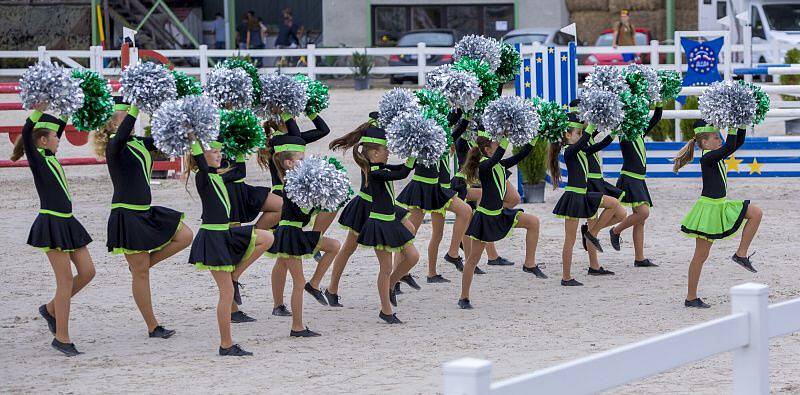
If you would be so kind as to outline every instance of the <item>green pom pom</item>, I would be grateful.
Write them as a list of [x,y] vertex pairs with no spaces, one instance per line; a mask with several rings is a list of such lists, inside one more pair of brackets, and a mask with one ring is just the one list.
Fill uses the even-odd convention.
[[444,131],[446,138],[446,148],[441,157],[448,157],[450,148],[453,144],[452,129],[448,121],[447,117],[451,110],[447,101],[439,91],[433,91],[426,89],[420,89],[414,92],[419,101],[422,111],[423,117],[434,120]]
[[648,126],[649,120],[649,102],[645,95],[637,95],[627,91],[620,94],[620,99],[623,104],[624,118],[615,134],[619,135],[621,140],[626,141],[633,141],[642,136]]
[[657,73],[661,83],[661,88],[660,95],[663,101],[665,101],[676,98],[679,94],[683,84],[681,73],[673,70],[658,70]]
[[240,57],[230,57],[221,63],[221,67],[232,69],[237,68],[241,68],[251,77],[253,90],[253,95],[252,108],[261,108],[261,101],[260,101],[262,86],[259,78],[258,69],[254,66],[253,62],[248,59],[250,58]]
[[329,89],[327,85],[317,80],[312,80],[305,75],[299,74],[294,76],[294,78],[304,84],[306,90],[307,100],[305,110],[306,115],[314,114],[318,114],[329,106]]
[[[323,157],[326,161],[334,166],[338,170],[347,173],[346,169],[339,160],[334,157],[324,156]],[[346,205],[355,194],[355,193],[351,186],[348,183],[348,188],[347,199],[343,200],[341,204],[337,207],[340,209]]]
[[248,155],[265,146],[266,142],[266,137],[258,117],[250,110],[241,109],[237,110],[222,110],[220,117],[220,132],[218,140],[223,144],[222,153],[229,158],[233,158],[239,155]]
[[172,70],[171,72],[175,80],[177,89],[178,99],[186,96],[194,96],[202,94],[202,87],[199,81],[183,72],[182,71]]
[[74,78],[81,80],[80,86],[84,94],[84,101],[82,107],[72,115],[71,121],[77,130],[88,132],[99,129],[105,125],[114,113],[114,103],[108,83],[105,79],[95,72],[87,70],[74,70],[71,75]]
[[646,96],[649,84],[646,79],[643,73],[626,71],[625,76],[627,82],[631,91],[635,95]]
[[542,100],[535,96],[533,102],[537,109],[540,119],[540,124],[539,135],[551,143],[557,143],[561,141],[563,134],[568,128],[568,117],[564,107],[555,102]]
[[504,42],[501,46],[501,63],[499,67],[495,72],[496,76],[500,83],[507,83],[513,81],[519,73],[522,60],[520,54],[515,47]]
[[498,82],[496,76],[491,70],[489,65],[474,59],[467,57],[463,57],[453,64],[453,69],[457,70],[466,71],[474,74],[478,80],[483,93],[476,103],[473,113],[473,118],[478,118],[489,103],[498,97]]
[[738,82],[746,87],[751,91],[756,102],[756,113],[752,123],[752,125],[757,125],[763,122],[770,107],[771,102],[769,96],[758,86],[752,83],[748,83],[744,81],[740,80]]

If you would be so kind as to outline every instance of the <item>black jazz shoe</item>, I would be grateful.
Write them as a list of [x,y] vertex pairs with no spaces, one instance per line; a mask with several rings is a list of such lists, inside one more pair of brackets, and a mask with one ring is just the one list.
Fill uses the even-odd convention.
[[445,278],[442,275],[438,274],[434,276],[428,276],[427,279],[427,283],[450,283],[451,281]]
[[538,265],[531,268],[528,267],[523,265],[523,272],[534,274],[537,278],[543,279],[547,279],[549,277],[544,273],[543,273]]
[[245,323],[258,321],[255,318],[251,317],[245,313],[241,311],[231,312],[231,322],[234,323]]
[[561,279],[561,285],[564,286],[583,286],[583,284],[579,282],[573,278],[574,279],[566,280]]
[[332,307],[343,307],[343,305],[339,303],[339,296],[336,294],[331,293],[326,289],[324,292],[326,298],[328,302],[328,305]]
[[753,273],[756,273],[757,271],[752,265],[750,259],[754,254],[749,255],[751,256],[745,257],[740,257],[736,254],[734,254],[731,259],[736,263],[747,270]]
[[684,305],[685,307],[694,308],[699,308],[703,309],[712,307],[710,305],[703,302],[700,298],[697,298],[690,301],[689,300],[685,300]]
[[304,287],[305,291],[309,293],[312,297],[322,305],[323,305],[327,306],[328,304],[323,294],[323,292],[319,290],[314,288],[310,283],[311,282],[307,282]]
[[292,312],[288,310],[286,306],[282,304],[278,306],[273,309],[272,314],[274,316],[292,316]]
[[590,267],[588,269],[588,275],[597,276],[610,275],[612,275],[616,274],[612,271],[610,271],[605,269],[601,266],[599,269],[595,269]]
[[658,267],[659,265],[652,263],[649,259],[645,259],[640,261],[635,260],[634,262],[634,266],[637,267]]
[[248,352],[243,349],[237,344],[233,344],[230,348],[225,348],[219,347],[219,356],[252,356],[253,354],[252,352]]
[[149,337],[152,338],[159,338],[166,339],[170,337],[176,333],[176,331],[174,330],[167,329],[159,325],[155,327],[153,331],[149,332]]
[[408,275],[403,276],[400,280],[416,290],[420,290],[421,289],[420,285],[416,282],[411,274],[406,274]]
[[47,309],[46,305],[41,305],[39,308],[39,312],[43,319],[47,322],[48,328],[49,329],[51,333],[55,334],[56,332],[56,320],[47,310]]
[[386,322],[388,324],[403,324],[403,322],[396,317],[396,314],[385,314],[381,311],[380,313],[379,311],[379,318]]
[[461,257],[450,257],[447,253],[444,257],[444,260],[449,263],[453,264],[455,267],[459,272],[463,272],[463,258]]
[[54,338],[51,344],[52,347],[58,351],[69,357],[73,357],[84,353],[78,351],[73,343],[63,343]]
[[615,234],[613,230],[614,229],[613,227],[609,229],[609,231],[610,241],[613,249],[617,251],[620,251],[621,247],[621,238],[619,234]]
[[243,288],[243,284],[242,284],[237,281],[233,281],[234,289],[234,296],[233,298],[236,305],[238,306],[242,304],[241,294],[240,292],[240,288]]
[[458,304],[458,306],[462,309],[473,309],[469,299],[467,298],[462,298],[464,299],[459,299]]
[[290,337],[318,337],[322,335],[311,330],[307,327],[303,330],[299,331],[290,330]]

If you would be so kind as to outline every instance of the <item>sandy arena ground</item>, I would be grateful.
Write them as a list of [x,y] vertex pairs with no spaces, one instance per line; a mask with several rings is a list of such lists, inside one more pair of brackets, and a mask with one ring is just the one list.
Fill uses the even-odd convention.
[[[559,287],[563,223],[549,213],[561,193],[548,190],[546,204],[521,206],[543,220],[537,259],[551,278],[543,281],[521,272],[525,235],[520,231],[498,245],[502,255],[517,262],[517,266],[498,268],[481,265],[489,274],[475,277],[471,298],[476,309],[464,312],[456,307],[461,276],[450,264],[440,263],[440,272],[454,283],[429,285],[424,282],[426,259],[413,270],[424,289],[401,294],[397,314],[407,324],[388,327],[377,319],[379,306],[375,283],[377,265],[373,251],[359,250],[351,259],[340,288],[344,309],[323,307],[306,297],[305,322],[323,337],[300,340],[288,337],[289,319],[271,316],[270,271],[274,261],[263,257],[244,275],[244,310],[258,319],[257,323],[233,325],[234,340],[256,354],[250,358],[217,357],[218,335],[215,317],[217,290],[210,276],[187,265],[188,250],[158,265],[150,274],[155,310],[161,323],[179,332],[169,340],[150,339],[130,293],[130,277],[123,258],[109,255],[104,246],[111,185],[104,166],[65,168],[74,197],[74,212],[96,240],[89,246],[98,271],[94,282],[72,301],[71,337],[85,355],[68,360],[48,347],[52,337],[36,308],[51,298],[55,288],[52,272],[43,254],[24,244],[39,203],[28,169],[1,169],[3,221],[0,225],[0,276],[4,284],[0,291],[0,391],[35,393],[181,392],[340,393],[441,393],[441,364],[465,356],[492,360],[494,380],[507,378],[729,314],[729,287],[749,281],[769,284],[771,302],[800,297],[800,272],[796,266],[799,250],[789,245],[800,223],[800,213],[791,205],[800,184],[797,180],[730,180],[730,197],[748,198],[765,210],[764,222],[753,246],[757,275],[744,271],[729,260],[738,239],[717,243],[701,278],[700,294],[714,308],[701,311],[683,308],[687,267],[694,243],[679,234],[679,221],[700,193],[700,180],[649,180],[655,206],[647,225],[646,252],[659,268],[635,269],[629,232],[621,252],[610,251],[601,256],[603,265],[618,274],[607,279],[586,276],[587,256],[576,247],[573,274],[586,285],[580,289]],[[731,389],[731,355],[726,354],[619,388],[613,393],[729,393]],[[358,94],[348,88],[332,92],[331,108],[323,114],[336,137],[352,129],[373,109],[383,89]],[[774,393],[800,393],[800,333],[772,341],[771,382]],[[153,187],[153,203],[186,211],[189,227],[199,229],[200,203],[191,182],[188,195],[181,180],[163,180]],[[250,161],[249,183],[265,185],[269,176]],[[89,147],[72,147],[65,142],[58,156],[91,156]],[[22,124],[24,113],[3,113],[1,124]],[[417,248],[425,251],[431,228],[425,224],[418,235]],[[349,157],[344,160],[357,186],[358,171]],[[329,139],[310,148],[313,153],[325,153]],[[329,234],[342,241],[346,234],[334,225]],[[11,147],[4,135],[0,153],[6,158]],[[313,261],[307,262],[307,277],[313,270]],[[8,95],[1,100],[17,101]]]

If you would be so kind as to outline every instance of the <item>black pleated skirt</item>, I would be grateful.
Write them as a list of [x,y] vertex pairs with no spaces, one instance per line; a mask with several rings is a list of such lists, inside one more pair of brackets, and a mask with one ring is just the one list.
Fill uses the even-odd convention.
[[243,182],[232,182],[226,184],[231,204],[230,217],[230,221],[236,223],[248,223],[254,221],[259,215],[270,191],[270,188],[258,186],[249,185]]
[[189,263],[194,264],[197,268],[207,270],[218,270],[232,272],[238,264],[251,255],[255,246],[256,236],[253,225],[235,227],[225,230],[209,230],[200,228],[197,233],[192,244],[190,252]]
[[467,195],[468,189],[465,179],[461,177],[452,177],[450,185],[450,189],[456,192],[457,196],[462,200],[465,200]]
[[407,209],[420,209],[427,213],[435,212],[443,214],[449,206],[456,195],[456,192],[450,189],[441,187],[439,184],[428,184],[423,182],[412,180],[405,187],[397,197],[397,202]]
[[74,216],[66,217],[66,218],[49,214],[39,213],[33,223],[28,236],[27,244],[46,252],[52,250],[58,250],[66,252],[71,252],[87,245],[92,242],[92,238],[81,224]]
[[523,213],[523,209],[513,209],[503,208],[499,215],[489,215],[479,211],[475,212],[467,229],[466,235],[473,239],[484,242],[495,242],[503,239],[510,235],[517,223],[519,214]]
[[600,193],[606,196],[614,197],[616,199],[621,199],[625,194],[625,192],[601,178],[589,178],[588,180],[587,191]]
[[[369,217],[371,207],[371,203],[357,195],[352,199],[347,204],[342,210],[339,217],[339,224],[344,228],[357,234],[361,233],[364,224]],[[406,218],[409,214],[408,210],[398,206],[395,206],[395,217],[401,220]]]
[[173,239],[179,229],[184,214],[168,208],[157,206],[152,206],[147,210],[134,210],[118,207],[111,210],[107,226],[107,241],[106,245],[109,252],[116,254],[131,254],[143,252],[152,252],[161,249]]
[[358,244],[362,246],[392,252],[399,252],[408,244],[414,242],[414,236],[402,223],[399,217],[392,221],[385,221],[372,218],[368,218],[364,224],[357,240]]
[[636,207],[645,204],[651,207],[653,206],[647,185],[645,180],[634,178],[623,174],[617,179],[616,187],[625,192],[625,194],[620,201],[624,206]]
[[596,216],[601,205],[603,194],[598,192],[593,192],[579,193],[571,191],[565,191],[560,198],[553,210],[553,214],[560,218],[571,219],[590,219]]
[[320,232],[314,231],[305,231],[301,228],[287,225],[279,225],[274,232],[274,241],[272,245],[266,253],[269,257],[293,258],[302,259],[312,257],[319,249],[322,236]]

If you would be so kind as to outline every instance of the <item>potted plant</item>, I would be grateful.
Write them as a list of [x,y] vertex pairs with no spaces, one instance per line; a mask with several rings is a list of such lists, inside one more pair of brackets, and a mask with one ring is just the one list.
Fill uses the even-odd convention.
[[355,80],[355,90],[362,90],[370,88],[370,72],[374,65],[374,59],[366,54],[366,47],[363,53],[353,52],[351,70],[353,71]]
[[[523,184],[523,201],[526,203],[544,203],[546,166],[548,147],[548,142],[544,139],[539,139],[530,154],[517,165],[521,175]],[[514,147],[514,153],[518,152],[518,148]]]
[[[792,119],[785,121],[785,134],[794,135],[800,134],[800,120],[796,119]],[[785,56],[785,62],[788,64],[793,64],[800,63],[800,50],[796,48],[788,50]],[[795,85],[800,84],[800,75],[781,75],[779,79],[782,85]],[[793,95],[781,95],[782,100],[787,101],[798,101],[797,97]]]

